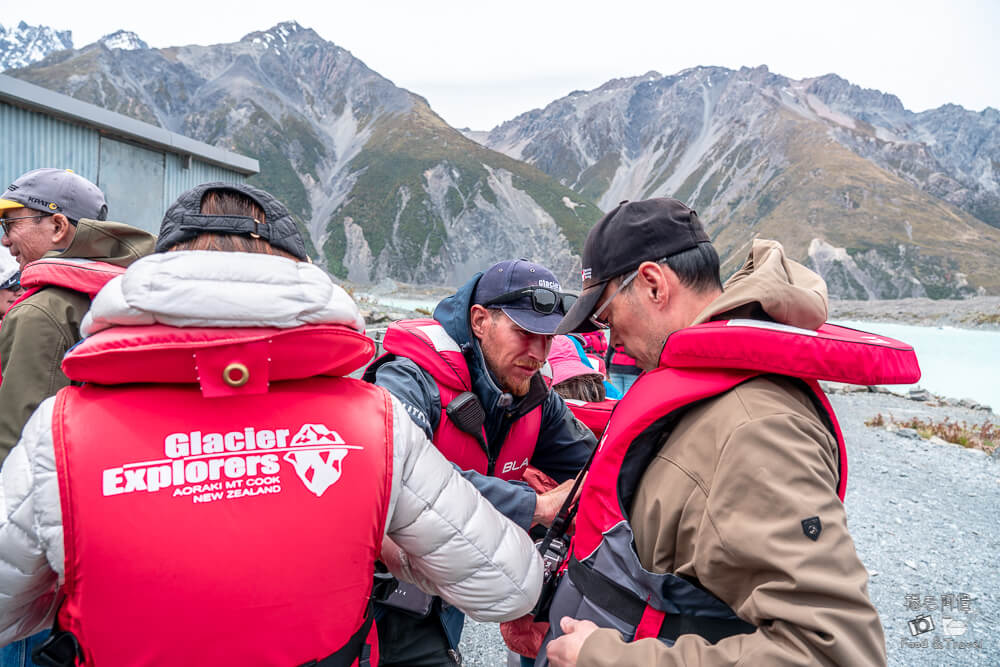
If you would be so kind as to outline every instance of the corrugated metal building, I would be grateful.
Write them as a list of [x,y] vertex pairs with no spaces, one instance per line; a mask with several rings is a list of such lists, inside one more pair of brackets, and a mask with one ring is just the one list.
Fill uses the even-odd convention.
[[128,223],[156,233],[166,208],[183,192],[198,184],[213,181],[240,182],[260,171],[257,160],[223,150],[5,75],[0,75],[0,189],[26,171],[43,167],[68,168],[93,181],[104,191],[109,207],[109,219]]

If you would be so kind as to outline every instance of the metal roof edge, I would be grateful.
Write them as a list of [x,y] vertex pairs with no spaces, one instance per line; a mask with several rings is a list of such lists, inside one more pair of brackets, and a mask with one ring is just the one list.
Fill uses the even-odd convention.
[[190,155],[208,163],[231,169],[245,175],[252,175],[260,172],[258,160],[216,147],[71,97],[4,74],[0,74],[0,101],[9,101],[32,110],[48,112],[100,130],[107,130],[125,138],[156,147],[181,155]]

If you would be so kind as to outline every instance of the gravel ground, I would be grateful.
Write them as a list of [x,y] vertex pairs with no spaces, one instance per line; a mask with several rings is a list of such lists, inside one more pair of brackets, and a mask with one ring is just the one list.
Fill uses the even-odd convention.
[[928,326],[950,326],[970,328],[1000,329],[1000,296],[981,296],[958,300],[934,300],[926,298],[914,298],[894,300],[853,301],[832,299],[829,303],[830,320],[855,320],[893,322],[904,324]]
[[[846,502],[849,524],[859,554],[870,573],[870,594],[884,625],[889,666],[957,665],[1000,666],[1000,577],[994,564],[1000,551],[1000,462],[976,450],[967,450],[955,445],[940,445],[864,426],[864,420],[880,413],[900,418],[915,416],[940,420],[946,417],[976,423],[1000,421],[996,414],[953,407],[935,407],[891,395],[862,393],[830,396],[847,440],[850,467]],[[496,625],[467,622],[461,649],[468,667],[502,667],[507,664],[506,651]],[[910,634],[909,621],[927,615],[935,629],[916,636]],[[950,618],[951,635],[944,634],[945,617]],[[942,610],[942,596],[954,607]]]

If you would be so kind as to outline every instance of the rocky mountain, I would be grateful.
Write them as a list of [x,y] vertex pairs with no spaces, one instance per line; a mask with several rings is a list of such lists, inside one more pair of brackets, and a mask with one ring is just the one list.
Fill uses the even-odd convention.
[[259,159],[262,173],[252,180],[286,202],[308,231],[316,258],[334,273],[360,283],[388,278],[407,282],[456,284],[499,258],[520,256],[547,263],[568,284],[576,284],[583,238],[600,214],[593,203],[531,166],[485,148],[463,136],[434,113],[424,99],[394,85],[345,50],[291,21],[228,44],[150,49],[138,39],[107,38],[78,50],[64,51],[8,74],[196,139]]
[[73,48],[72,31],[58,31],[46,26],[31,26],[22,21],[15,26],[7,28],[0,24],[0,71],[10,69],[23,67],[40,60],[54,52]]
[[706,223],[729,272],[737,268],[753,235],[780,239],[793,255],[823,273],[833,295],[845,298],[954,297],[980,292],[1000,293],[1000,114],[994,108],[977,113],[951,105],[920,113],[908,112],[895,96],[860,88],[834,75],[796,81],[759,68],[698,67],[665,77],[657,73],[611,81],[592,91],[578,91],[496,127],[483,142],[488,146],[534,165],[607,210],[622,200],[671,195],[692,204]]

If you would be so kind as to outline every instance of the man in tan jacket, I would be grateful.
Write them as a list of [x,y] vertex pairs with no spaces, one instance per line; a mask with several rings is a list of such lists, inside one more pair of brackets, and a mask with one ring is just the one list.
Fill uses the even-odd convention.
[[[107,207],[103,193],[95,184],[68,170],[44,168],[26,173],[11,184],[0,199],[0,225],[4,233],[0,241],[18,263],[22,272],[35,262],[44,258],[76,260],[81,271],[87,271],[89,262],[100,262],[125,267],[153,250],[155,238],[152,234],[122,223],[106,221]],[[0,463],[19,440],[25,423],[40,403],[70,383],[59,366],[66,351],[80,340],[79,324],[90,305],[90,295],[67,287],[47,286],[26,297],[6,311],[0,330]]]
[[[883,630],[867,591],[868,575],[855,550],[838,493],[838,442],[801,384],[785,376],[762,375],[687,409],[663,439],[659,449],[641,477],[631,507],[625,507],[634,536],[634,548],[643,568],[654,573],[673,573],[717,597],[753,629],[711,642],[697,634],[681,634],[671,646],[653,637],[627,643],[618,631],[567,617],[550,619],[565,633],[547,644],[547,658],[553,666],[702,665],[878,665],[886,662]],[[822,278],[785,256],[780,243],[755,240],[745,265],[721,288],[717,255],[694,212],[677,200],[658,199],[620,204],[590,231],[583,254],[585,290],[557,333],[611,327],[611,345],[622,345],[645,371],[656,367],[667,336],[682,328],[714,319],[753,318],[808,329],[818,328],[827,317],[827,292]]]

